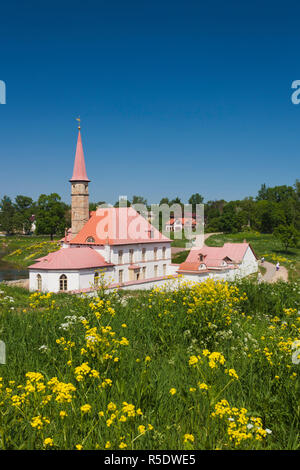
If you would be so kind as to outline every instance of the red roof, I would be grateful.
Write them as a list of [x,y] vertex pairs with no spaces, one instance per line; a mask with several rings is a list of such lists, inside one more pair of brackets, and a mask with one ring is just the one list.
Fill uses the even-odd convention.
[[[221,247],[210,247],[205,245],[201,248],[197,247],[192,248],[185,262],[180,264],[179,270],[186,271],[186,270],[193,271],[202,271],[198,269],[201,263],[206,265],[208,269],[220,269],[224,267],[223,264],[224,259],[228,264],[227,268],[234,268],[236,264],[242,262],[244,256],[249,246],[252,251],[252,246],[247,243],[226,243]],[[200,262],[200,255],[203,255],[203,260]],[[254,255],[256,257],[255,252]]]
[[84,181],[88,182],[90,181],[87,176],[84,156],[82,143],[80,130],[79,129],[77,144],[75,158],[74,164],[73,175],[70,181]]
[[[135,243],[171,242],[171,240],[162,234],[155,228],[143,217],[131,207],[126,208],[101,208],[96,211],[78,234],[71,240],[70,244],[81,244],[85,245],[98,244],[104,244],[115,245]],[[94,242],[87,241],[92,238]]]
[[85,247],[75,248],[71,247],[69,248],[62,248],[43,257],[36,260],[37,262],[29,267],[29,269],[56,270],[80,269],[91,268],[97,268],[113,266],[105,261],[102,255],[100,255],[97,251],[90,247]]
[[175,222],[175,221],[179,220],[181,223],[183,225],[188,222],[193,224],[194,225],[196,224],[196,220],[193,218],[176,218],[176,217],[171,219],[165,224],[169,225],[173,225]]

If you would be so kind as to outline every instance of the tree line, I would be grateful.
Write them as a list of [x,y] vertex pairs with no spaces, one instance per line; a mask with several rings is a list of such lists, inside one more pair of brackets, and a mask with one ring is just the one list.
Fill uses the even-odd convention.
[[[205,202],[203,196],[199,193],[192,194],[188,201],[194,212],[197,204],[204,204],[205,232],[219,232],[232,233],[249,230],[264,233],[274,233],[289,241],[289,246],[296,242],[300,229],[300,181],[296,180],[293,186],[284,185],[271,187],[262,184],[256,197],[247,197],[241,200],[226,201],[222,200],[210,200]],[[36,234],[63,235],[65,231],[71,224],[71,206],[63,202],[58,194],[53,193],[49,195],[41,194],[37,201],[33,201],[29,196],[18,195],[13,202],[7,195],[0,200],[0,231],[10,234],[15,233],[31,233],[33,219],[35,220]],[[134,195],[131,200],[127,200],[127,206],[142,204],[151,209],[145,197]],[[176,204],[183,208],[185,203],[178,197],[171,199],[164,197],[158,203],[171,205]],[[97,207],[106,201],[90,202],[90,211],[96,210]],[[113,207],[118,207],[121,202],[117,201]]]

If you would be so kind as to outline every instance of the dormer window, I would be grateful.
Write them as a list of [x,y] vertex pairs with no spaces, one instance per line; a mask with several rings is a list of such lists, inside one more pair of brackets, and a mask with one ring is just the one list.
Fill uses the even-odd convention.
[[95,243],[95,239],[91,236],[89,236],[86,240],[87,243]]

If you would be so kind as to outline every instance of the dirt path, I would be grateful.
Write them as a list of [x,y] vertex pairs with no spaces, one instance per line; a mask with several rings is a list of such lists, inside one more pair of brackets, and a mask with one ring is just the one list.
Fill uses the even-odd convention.
[[264,262],[264,263],[259,262],[259,265],[265,267],[266,269],[266,273],[261,277],[263,281],[272,283],[278,281],[276,280],[281,280],[288,281],[288,272],[286,268],[282,266],[280,266],[279,271],[276,271],[276,266],[272,263],[265,261]]

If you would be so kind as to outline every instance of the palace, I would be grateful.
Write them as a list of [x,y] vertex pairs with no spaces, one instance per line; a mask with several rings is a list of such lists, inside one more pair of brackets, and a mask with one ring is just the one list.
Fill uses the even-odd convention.
[[97,290],[101,278],[110,288],[135,289],[151,289],[156,286],[163,285],[181,275],[181,278],[198,282],[210,278],[231,280],[237,276],[241,277],[257,271],[257,259],[249,243],[227,244],[220,248],[214,248],[205,246],[192,248],[185,262],[179,265],[171,263],[171,240],[160,232],[145,218],[132,207],[100,207],[94,212],[89,211],[89,180],[87,176],[80,127],[79,125],[77,144],[72,178],[69,180],[71,184],[71,227],[61,241],[61,249],[36,260],[29,268],[29,289],[47,292],[87,292]]

